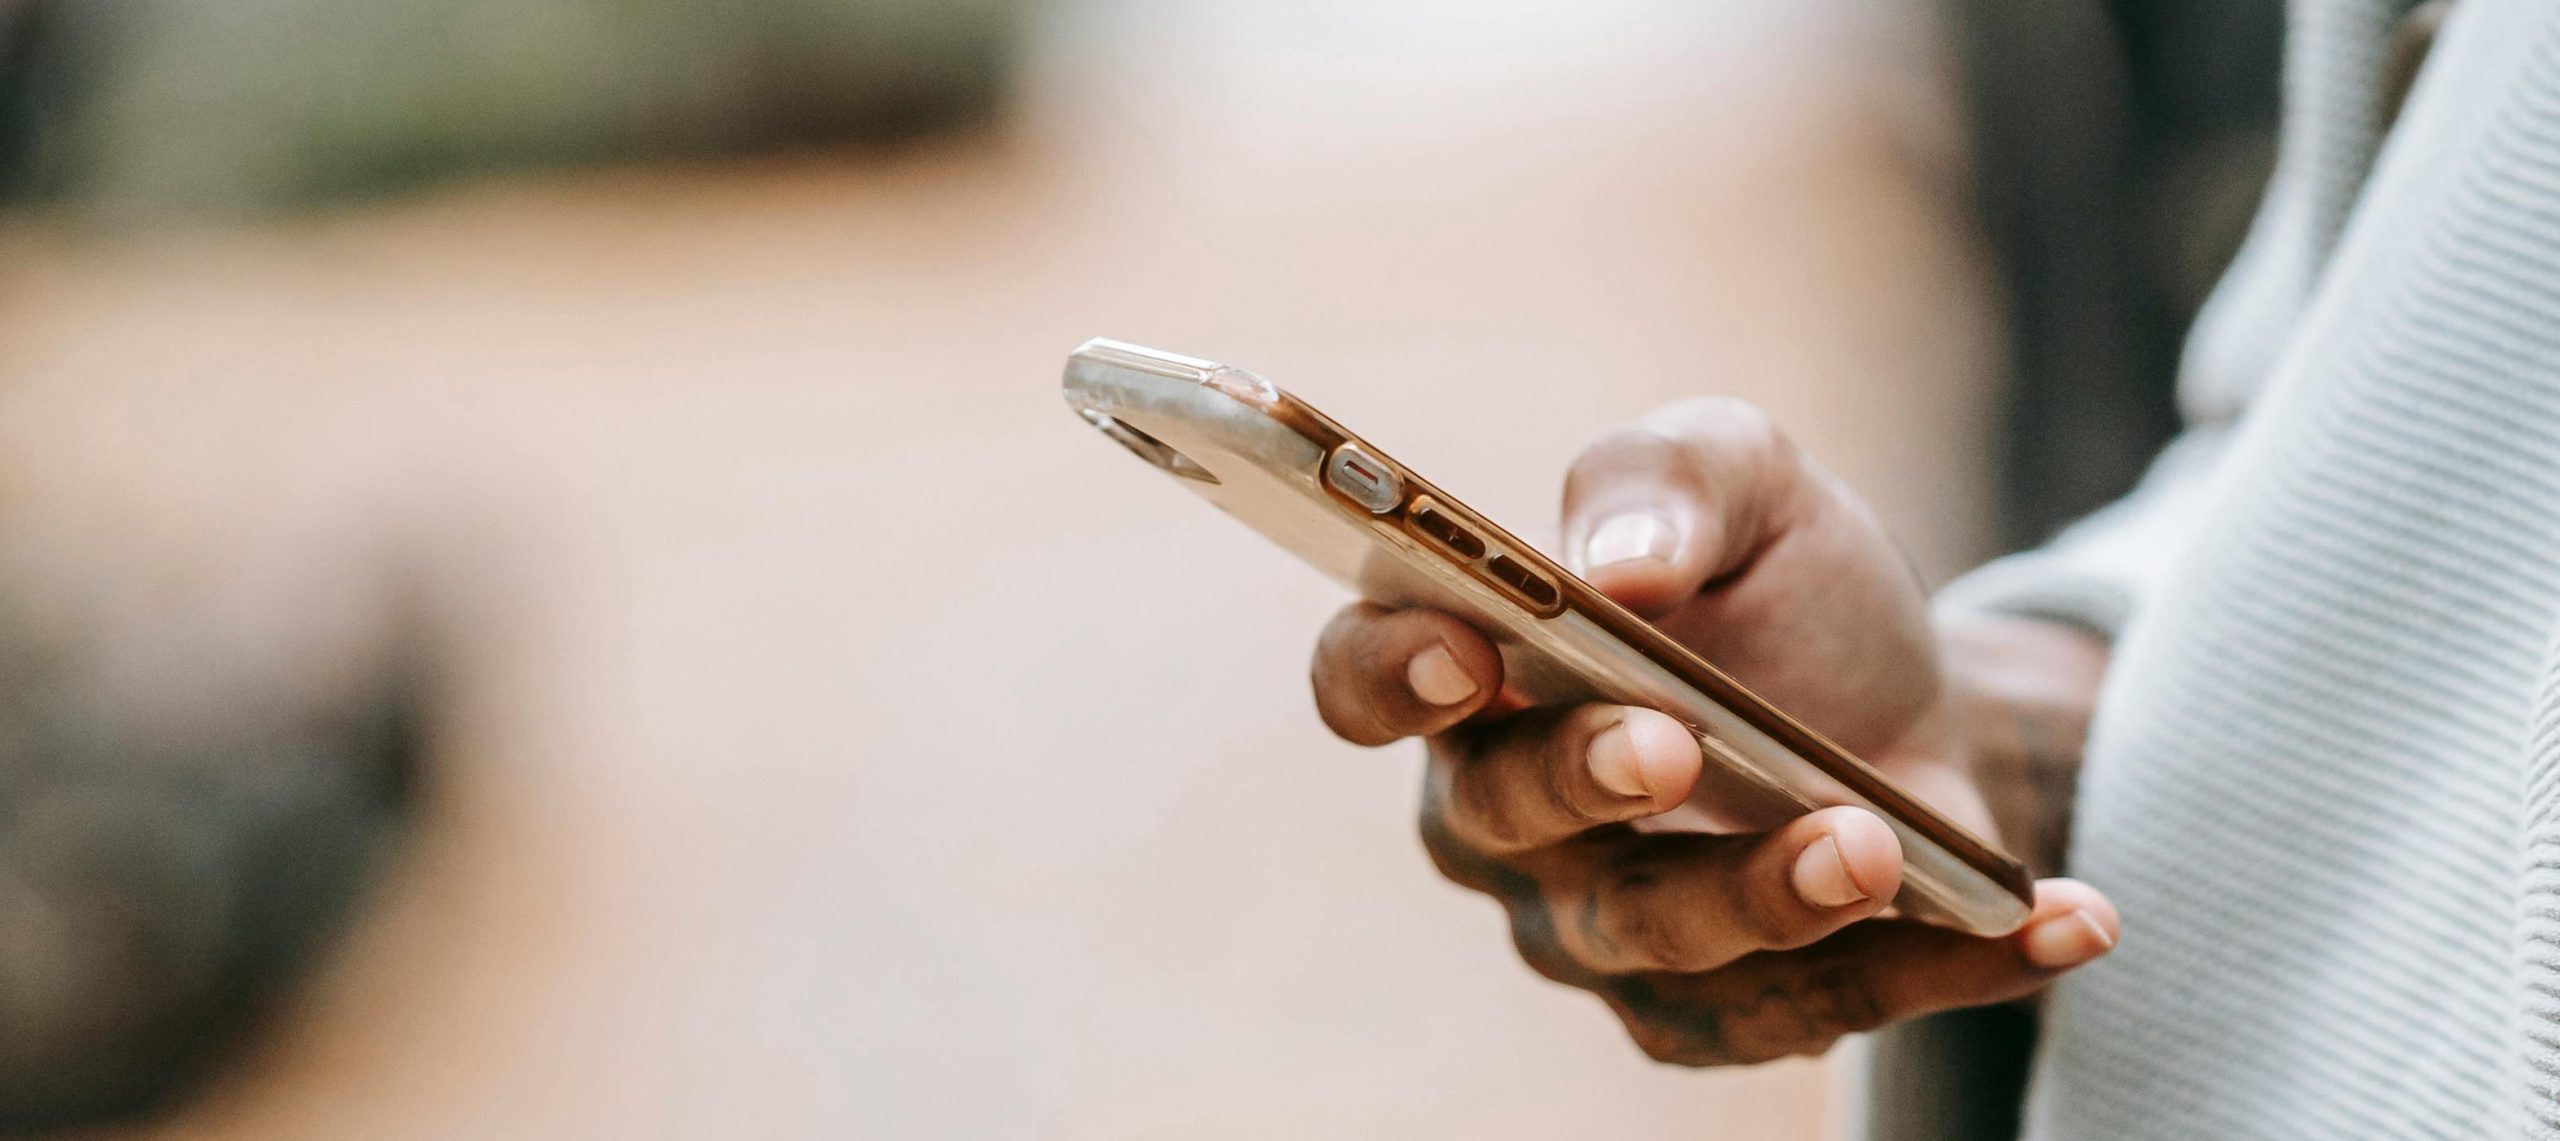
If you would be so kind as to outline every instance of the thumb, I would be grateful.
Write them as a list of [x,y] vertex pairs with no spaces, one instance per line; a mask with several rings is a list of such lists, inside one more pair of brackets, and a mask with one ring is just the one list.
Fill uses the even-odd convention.
[[1594,443],[1574,463],[1566,481],[1563,514],[1568,564],[1602,592],[1648,618],[1664,615],[1717,581],[1743,570],[1779,533],[1787,501],[1801,486],[1802,459],[1765,414],[1747,403],[1729,399],[1704,399],[1675,404]]

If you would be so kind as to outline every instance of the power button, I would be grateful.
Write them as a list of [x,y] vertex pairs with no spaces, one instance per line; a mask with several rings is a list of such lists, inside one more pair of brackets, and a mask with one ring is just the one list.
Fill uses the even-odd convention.
[[1401,480],[1384,463],[1354,444],[1347,443],[1337,447],[1329,457],[1326,467],[1327,482],[1335,489],[1374,514],[1389,512],[1399,504],[1403,490]]

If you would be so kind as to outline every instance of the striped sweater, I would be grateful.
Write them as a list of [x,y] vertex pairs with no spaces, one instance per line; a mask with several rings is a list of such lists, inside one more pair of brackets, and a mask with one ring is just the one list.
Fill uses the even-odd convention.
[[2070,870],[2111,893],[2126,931],[2115,955],[2059,984],[2049,1000],[2027,1108],[2028,1135],[2051,1139],[2560,1136],[2560,304],[2560,2],[2465,0],[2454,9],[2395,125],[2380,95],[2397,0],[2297,0],[2290,27],[2279,166],[2246,246],[2191,335],[2181,385],[2192,428],[2133,496],[2039,551],[1996,563],[1948,588],[1939,605],[2059,616],[2119,633],[2077,800]]

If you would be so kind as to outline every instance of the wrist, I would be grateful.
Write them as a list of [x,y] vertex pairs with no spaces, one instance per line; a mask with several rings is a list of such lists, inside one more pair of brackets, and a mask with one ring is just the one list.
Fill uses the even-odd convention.
[[1957,762],[1985,802],[2002,844],[2043,877],[2060,873],[2068,845],[2070,816],[2091,713],[2111,654],[2110,644],[2083,628],[2044,620],[1992,614],[1966,614],[1941,619],[1937,630]]

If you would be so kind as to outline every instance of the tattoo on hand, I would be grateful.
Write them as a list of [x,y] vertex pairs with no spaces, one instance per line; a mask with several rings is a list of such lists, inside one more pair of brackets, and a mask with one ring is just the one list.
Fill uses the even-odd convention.
[[1820,1054],[1845,1035],[1872,1029],[1883,1021],[1882,1010],[1862,972],[1846,961],[1826,963],[1812,969],[1773,973],[1748,958],[1724,970],[1695,976],[1639,976],[1614,981],[1610,994],[1640,1045],[1657,1060],[1692,1066],[1752,1064],[1789,1056]]
[[2068,849],[2070,807],[2075,796],[2087,726],[2085,712],[2010,706],[1985,721],[1977,731],[1974,758],[1975,777],[2008,845],[2027,859],[2040,875],[2060,872]]

